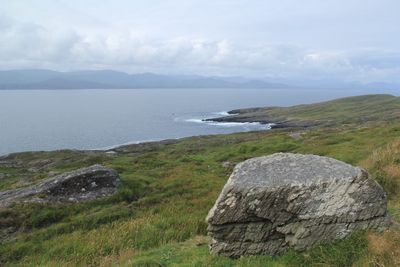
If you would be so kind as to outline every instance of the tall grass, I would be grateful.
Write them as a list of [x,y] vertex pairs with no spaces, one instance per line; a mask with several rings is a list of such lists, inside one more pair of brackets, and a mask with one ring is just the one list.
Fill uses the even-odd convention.
[[367,169],[374,175],[376,180],[380,183],[388,194],[391,199],[399,199],[400,195],[400,138],[383,147],[372,152],[372,154],[365,160],[361,164]]

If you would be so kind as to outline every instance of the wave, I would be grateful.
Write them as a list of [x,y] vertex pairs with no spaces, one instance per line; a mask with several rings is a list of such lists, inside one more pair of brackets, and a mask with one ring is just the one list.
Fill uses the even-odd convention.
[[[233,127],[241,127],[243,131],[262,130],[267,130],[271,129],[274,124],[273,123],[263,124],[256,122],[224,122],[208,121],[204,120],[214,115],[225,116],[233,115],[225,111],[215,112],[210,113],[206,116],[202,116],[202,118],[191,118],[187,119],[180,117],[173,118],[177,122],[179,121],[202,124],[211,125],[209,126],[228,127],[226,128]],[[178,139],[183,137],[178,137],[176,138],[168,138],[150,139],[135,141],[126,142],[124,143],[97,148],[87,149],[85,150],[100,151],[110,151],[112,154],[112,150],[119,147],[129,145],[151,142],[157,142],[162,141],[168,139]]]
[[250,130],[250,128],[258,129],[262,129],[266,130],[271,129],[271,127],[275,124],[271,123],[267,124],[262,124],[258,122],[226,122],[206,121],[205,119],[195,118],[190,118],[192,119],[187,119],[184,121],[188,122],[205,124],[213,126],[230,127],[242,127]]
[[220,112],[214,112],[211,114],[215,115],[222,116],[228,116],[232,114],[230,114],[226,111],[222,111]]
[[[99,148],[83,149],[84,150],[88,150],[95,151],[99,150],[100,151],[106,151],[114,149],[122,146],[133,145],[137,144],[153,142],[157,142],[162,141],[167,139],[165,138],[161,138],[159,139],[148,139],[136,141],[131,141],[114,145],[107,146]],[[176,138],[166,138],[169,139],[178,139]]]

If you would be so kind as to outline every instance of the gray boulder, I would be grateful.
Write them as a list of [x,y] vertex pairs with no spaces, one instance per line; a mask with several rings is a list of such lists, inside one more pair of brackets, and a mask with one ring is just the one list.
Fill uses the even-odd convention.
[[76,202],[93,199],[100,197],[107,196],[115,193],[120,182],[119,174],[115,170],[99,165],[94,165],[89,167],[69,172],[50,178],[30,187],[22,188],[0,192],[0,206],[6,207],[15,202],[35,202],[58,201],[72,201]]
[[364,170],[331,158],[312,155],[306,155],[286,153],[279,153],[273,155],[250,159],[237,165],[213,207],[207,217],[209,235],[211,236],[210,248],[213,253],[220,254],[231,257],[238,257],[242,255],[278,255],[290,249],[302,251],[310,248],[318,244],[344,238],[357,230],[366,229],[384,230],[389,224],[386,195],[380,185]]

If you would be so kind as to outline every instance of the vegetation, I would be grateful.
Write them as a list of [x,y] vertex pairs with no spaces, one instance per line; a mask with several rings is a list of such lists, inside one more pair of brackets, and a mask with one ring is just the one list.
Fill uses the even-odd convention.
[[281,152],[310,153],[329,156],[356,165],[361,165],[374,174],[389,194],[389,213],[400,222],[400,121],[345,125],[333,128],[320,128],[299,131],[297,136],[290,129],[188,138],[178,142],[140,149],[136,146],[128,146],[118,153],[62,151],[14,154],[1,160],[2,162],[19,163],[14,166],[1,167],[0,173],[9,173],[8,182],[2,188],[19,187],[22,183],[16,178],[25,172],[29,184],[46,177],[50,173],[56,173],[98,163],[114,168],[120,173],[122,180],[118,193],[111,197],[78,204],[19,204],[0,211],[0,265],[13,266],[153,266],[400,266],[400,231],[394,228],[384,233],[361,232],[336,243],[322,245],[303,253],[291,252],[279,257],[245,257],[235,260],[209,254],[205,218],[236,163],[252,157]]
[[301,105],[285,108],[277,108],[274,112],[278,115],[284,115],[298,119],[305,120],[317,120],[338,125],[348,123],[361,123],[367,121],[391,121],[397,119],[399,115],[400,105],[400,98],[390,95],[366,95],[364,96],[348,97],[330,101],[308,105]]
[[[379,121],[383,122],[398,121],[400,113],[400,98],[390,95],[378,94],[380,95],[368,95],[343,98],[314,104],[300,105],[288,107],[282,107],[254,108],[238,110],[241,114],[232,117],[234,121],[250,120],[255,121],[273,121],[286,123],[290,122],[290,125],[304,125],[335,126],[340,126],[344,124],[362,124],[368,122],[375,122]],[[231,121],[228,117],[227,121]]]

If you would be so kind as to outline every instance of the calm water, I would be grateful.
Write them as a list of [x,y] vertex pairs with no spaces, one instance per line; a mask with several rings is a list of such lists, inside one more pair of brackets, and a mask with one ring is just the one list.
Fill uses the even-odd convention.
[[285,106],[303,103],[310,103],[345,96],[363,94],[363,92],[337,90],[300,90],[230,89],[147,89],[139,90],[60,90],[54,91],[44,90],[26,91],[22,90],[12,91],[0,91],[0,155],[12,152],[39,150],[49,150],[65,148],[90,149],[111,147],[120,144],[142,141],[182,137],[196,135],[229,133],[243,131],[265,129],[265,126],[254,124],[233,124],[203,123],[200,119],[218,116],[222,112],[237,108],[276,105]]

